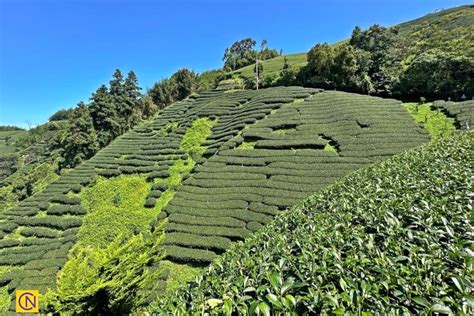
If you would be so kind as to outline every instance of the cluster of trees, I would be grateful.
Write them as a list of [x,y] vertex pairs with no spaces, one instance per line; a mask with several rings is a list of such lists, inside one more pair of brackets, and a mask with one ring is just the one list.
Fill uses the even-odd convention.
[[160,109],[162,109],[173,103],[184,99],[193,93],[200,91],[205,88],[199,75],[198,75],[193,71],[183,68],[175,73],[169,78],[156,82],[151,89],[148,90],[148,94],[155,105]]
[[254,39],[250,38],[246,38],[241,40],[234,42],[230,47],[225,50],[223,58],[225,71],[233,71],[251,64],[255,63],[257,58],[260,60],[266,60],[276,57],[280,54],[274,49],[269,48],[266,40],[262,40],[260,50],[254,50],[257,43]]
[[459,52],[454,53],[440,48],[432,48],[421,52],[417,55],[407,58],[406,52],[411,44],[400,37],[397,28],[387,28],[376,25],[372,25],[367,31],[362,31],[359,27],[355,28],[349,41],[338,45],[318,44],[308,52],[307,65],[299,69],[293,69],[286,61],[280,73],[280,77],[274,84],[279,85],[300,85],[330,89],[338,89],[353,92],[378,95],[387,97],[392,96],[404,99],[413,99],[422,96],[429,98],[448,98],[459,99],[464,95],[472,96],[474,87],[474,59]]
[[54,113],[49,119],[50,122],[57,121],[67,120],[70,119],[74,110],[75,109],[70,108],[68,109],[61,109]]
[[150,97],[142,94],[138,85],[138,80],[134,72],[130,71],[125,79],[122,74],[117,68],[108,86],[101,85],[91,97],[89,104],[80,102],[72,112],[69,119],[69,128],[58,136],[52,146],[60,150],[62,158],[58,168],[73,167],[82,161],[91,157],[101,148],[105,147],[114,139],[136,125],[142,120],[149,118],[157,112],[158,108],[152,101]]

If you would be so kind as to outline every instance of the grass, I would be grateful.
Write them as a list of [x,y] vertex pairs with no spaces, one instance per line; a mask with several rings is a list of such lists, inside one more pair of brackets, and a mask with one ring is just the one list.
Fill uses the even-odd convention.
[[147,182],[145,176],[121,176],[112,179],[98,178],[96,183],[92,186],[84,188],[79,195],[82,205],[88,212],[80,229],[78,244],[82,246],[103,247],[112,241],[120,233],[130,234],[137,231],[143,231],[147,229],[152,221],[159,213],[160,209],[156,206],[151,209],[147,209],[143,206],[146,198],[151,188],[151,184]]
[[190,280],[194,277],[200,274],[205,270],[201,267],[195,267],[185,264],[180,264],[167,260],[163,260],[160,264],[160,268],[164,268],[164,269],[168,270],[168,276],[166,280],[166,292],[169,293],[177,289],[181,285]]
[[[263,66],[263,72],[262,74],[264,77],[270,75],[279,75],[284,63],[284,57],[286,56],[288,62],[291,66],[299,68],[307,64],[306,53],[297,53],[299,54],[294,54],[282,56],[275,57],[275,58],[260,62]],[[239,74],[243,77],[251,77],[255,76],[253,69],[254,69],[254,65],[252,64],[237,70],[232,73]]]
[[196,160],[201,157],[206,148],[206,147],[200,145],[211,135],[211,128],[218,122],[205,118],[201,118],[194,121],[192,125],[186,132],[182,139],[181,146],[194,160]]
[[337,149],[333,146],[331,144],[327,143],[324,148],[324,151],[330,152],[337,153]]
[[434,110],[431,106],[431,103],[424,104],[412,103],[405,103],[404,106],[407,110],[410,113],[417,123],[421,123],[424,127],[430,134],[432,139],[436,140],[443,136],[449,135],[453,133],[455,129],[454,123],[454,119],[448,117],[438,110]]
[[181,184],[183,176],[191,170],[196,162],[192,158],[198,159],[206,148],[200,145],[210,135],[212,126],[217,122],[203,118],[196,120],[183,136],[181,146],[188,154],[188,159],[178,159],[169,169],[170,176],[166,179],[160,180],[155,183],[166,183],[169,187],[158,200],[156,205],[151,209],[144,208],[144,203],[153,183],[146,182],[146,175],[123,175],[111,179],[98,178],[94,185],[83,189],[79,195],[82,205],[88,212],[84,218],[84,222],[79,232],[79,245],[84,246],[101,247],[105,246],[121,233],[129,234],[138,231],[144,231],[173,197],[175,189]]
[[[16,148],[15,143],[19,138],[27,133],[27,131],[23,130],[16,130],[14,131],[0,131],[0,154],[7,154],[12,153],[17,151],[17,146]],[[7,143],[7,139],[11,139],[8,141],[8,145]]]

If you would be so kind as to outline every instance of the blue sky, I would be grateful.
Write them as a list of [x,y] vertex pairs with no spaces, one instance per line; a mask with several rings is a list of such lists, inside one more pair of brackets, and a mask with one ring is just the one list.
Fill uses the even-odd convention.
[[0,125],[5,124],[27,125],[27,121],[34,124],[46,122],[49,116],[58,109],[72,107],[80,101],[87,101],[90,95],[101,84],[109,81],[114,70],[118,68],[125,72],[131,70],[135,71],[143,88],[151,87],[154,82],[170,75],[181,67],[187,67],[199,72],[221,67],[223,51],[236,40],[246,37],[268,40],[269,46],[288,53],[307,51],[318,42],[334,42],[348,37],[356,24],[364,28],[376,23],[388,26],[416,18],[439,9],[470,3],[465,1],[411,0],[383,1],[367,0],[352,1],[334,0],[327,1],[293,0],[232,0],[172,0],[166,1],[132,0],[0,0]]

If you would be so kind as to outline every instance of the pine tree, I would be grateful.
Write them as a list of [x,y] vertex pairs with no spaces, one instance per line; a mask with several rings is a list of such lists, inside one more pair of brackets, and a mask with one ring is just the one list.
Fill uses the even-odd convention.
[[69,167],[74,167],[78,164],[94,155],[98,149],[97,136],[93,124],[92,118],[90,117],[89,110],[83,102],[80,102],[74,111],[71,118],[69,130],[63,145],[64,150],[62,153],[63,160],[60,164],[60,168]]
[[98,143],[101,148],[109,144],[113,139],[119,135],[121,130],[117,110],[109,93],[108,89],[104,84],[91,96],[91,103],[89,107],[90,115],[92,119],[94,127],[97,132]]
[[125,97],[125,102],[126,106],[122,110],[124,111],[120,114],[126,118],[126,128],[129,129],[136,125],[142,118],[143,107],[144,101],[140,92],[141,88],[139,86],[137,77],[133,71],[130,71],[127,76],[123,85]]

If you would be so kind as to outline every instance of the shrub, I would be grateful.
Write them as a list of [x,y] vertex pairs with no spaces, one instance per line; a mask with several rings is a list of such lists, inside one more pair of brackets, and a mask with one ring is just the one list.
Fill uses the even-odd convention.
[[156,203],[156,199],[154,198],[147,198],[147,200],[145,202],[144,206],[147,208],[151,208],[155,207]]
[[155,184],[152,186],[152,190],[156,191],[160,191],[163,192],[167,190],[168,189],[168,185],[166,184]]
[[205,274],[158,301],[157,308],[158,314],[189,313],[244,313],[257,307],[267,313],[324,314],[352,313],[391,314],[472,314],[474,310],[469,300],[474,280],[465,247],[470,244],[472,230],[470,197],[474,184],[471,176],[474,172],[471,164],[474,141],[474,133],[470,132],[453,136],[404,153],[348,176],[336,184],[313,196],[290,211],[279,216],[270,224],[217,259]]
[[75,252],[60,272],[56,291],[49,291],[46,295],[46,311],[58,313],[82,313],[87,310],[92,314],[128,314],[145,303],[147,293],[143,290],[152,288],[153,284],[162,272],[159,268],[154,270],[150,267],[157,265],[164,255],[160,245],[163,239],[163,224],[152,233],[135,235],[129,238],[119,235],[107,247],[94,249],[90,248],[84,248]]
[[154,198],[157,199],[161,197],[162,194],[161,191],[153,190],[149,193],[148,197],[150,198]]
[[80,198],[78,197],[72,196],[74,197],[70,197],[63,195],[58,195],[52,198],[52,202],[61,204],[72,205],[76,205],[80,204]]
[[21,235],[28,237],[52,238],[54,238],[58,237],[58,233],[60,232],[51,229],[39,227],[26,227],[21,230]]
[[148,175],[147,180],[150,181],[156,178],[168,178],[170,175],[168,171],[163,170],[161,171],[155,171],[151,173]]

